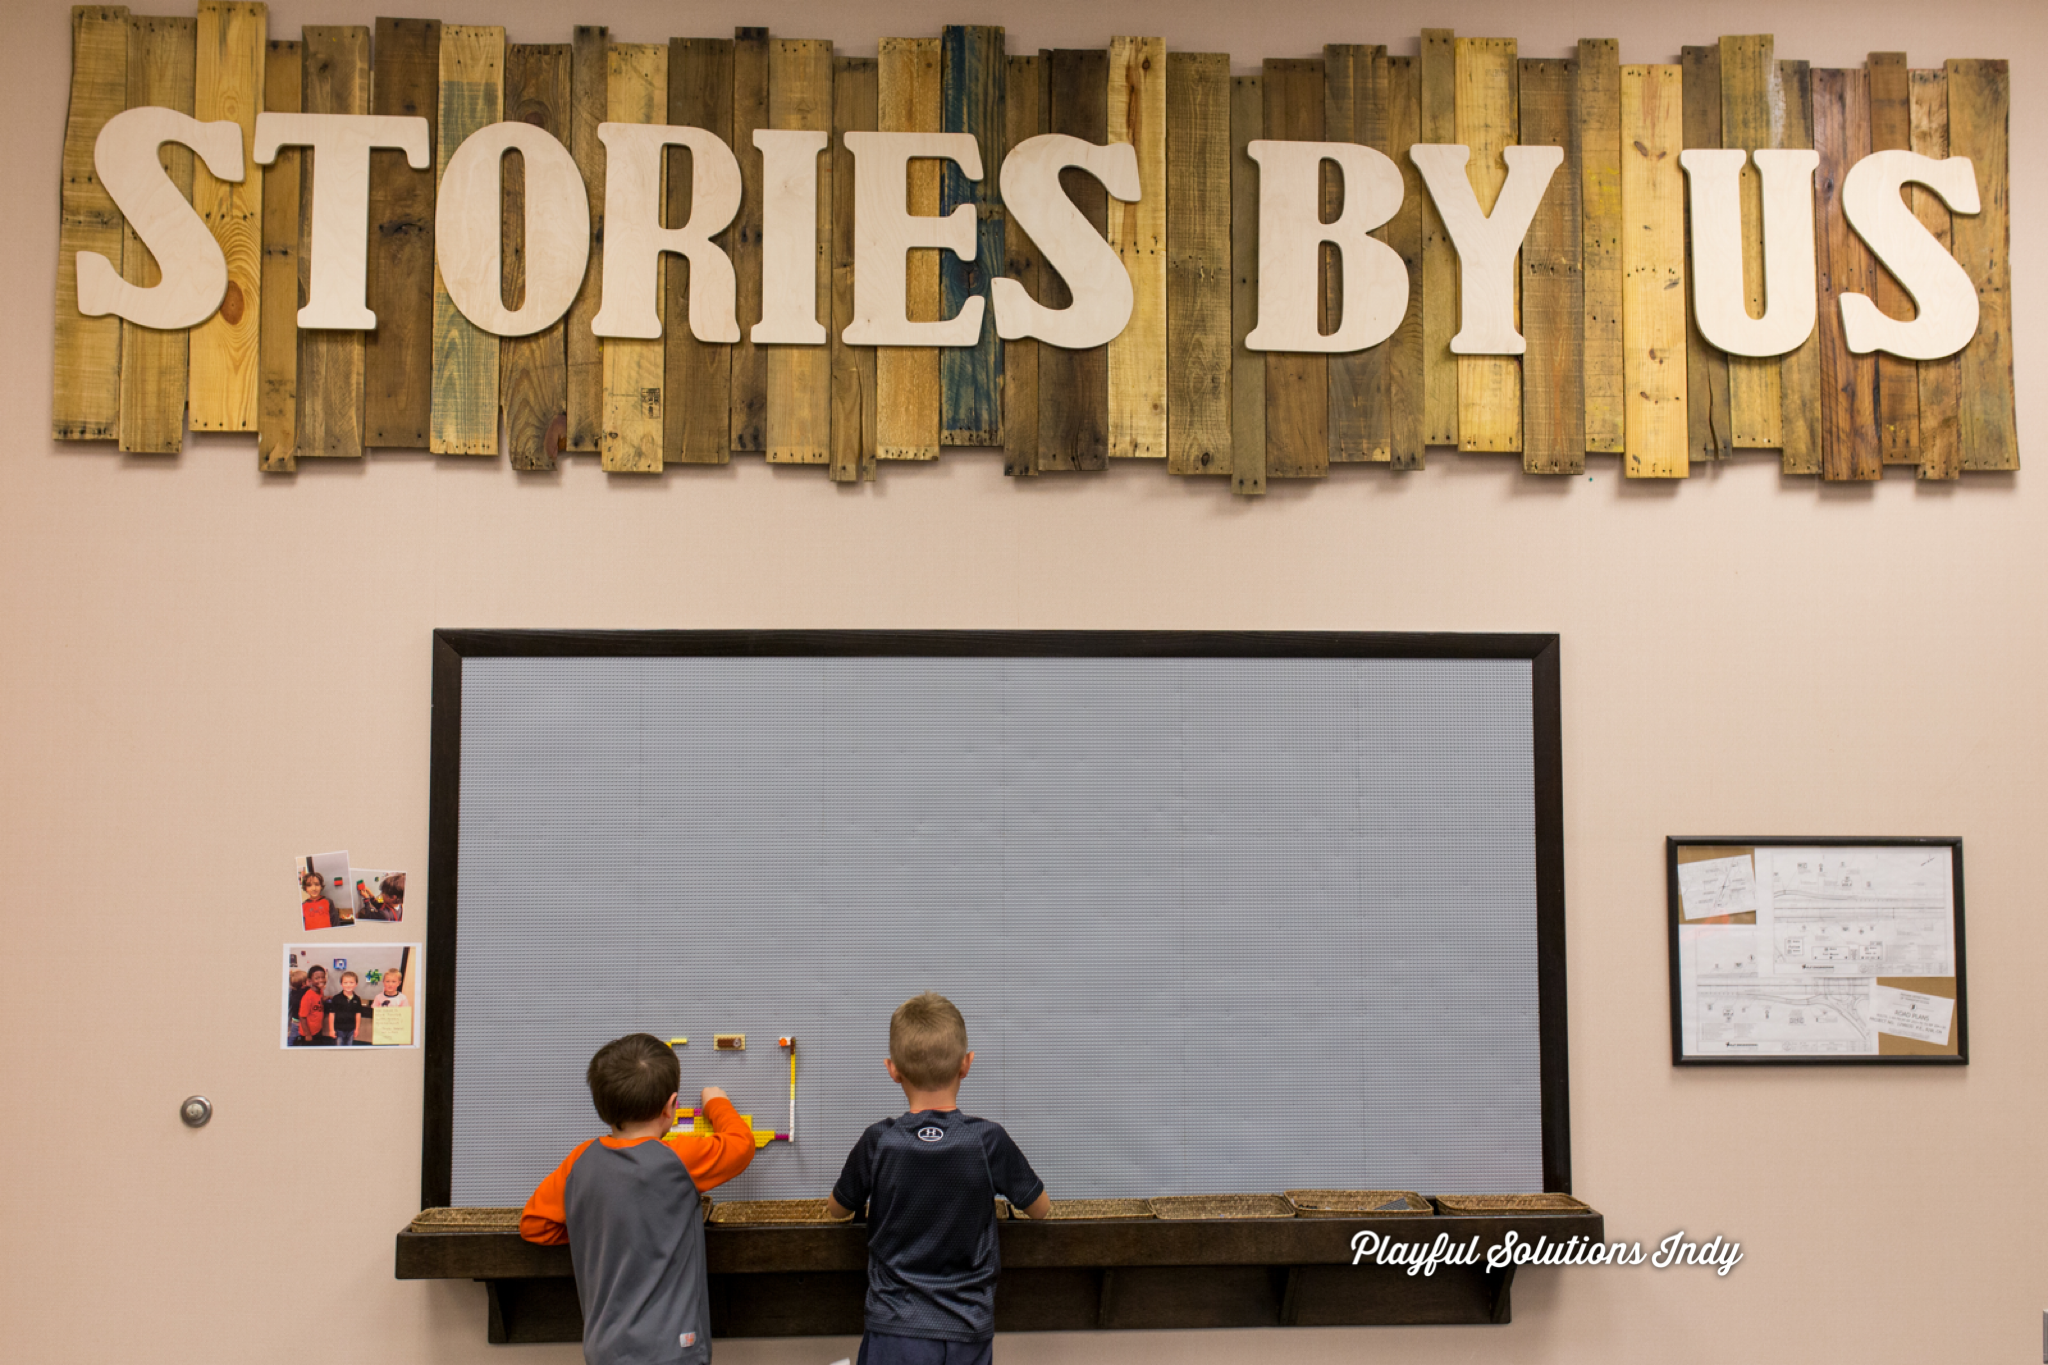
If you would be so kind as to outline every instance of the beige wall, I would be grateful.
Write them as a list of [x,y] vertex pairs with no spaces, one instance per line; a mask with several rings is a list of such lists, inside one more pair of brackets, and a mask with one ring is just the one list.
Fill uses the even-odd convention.
[[[251,439],[196,439],[173,461],[48,440],[49,321],[68,54],[65,6],[16,0],[0,44],[0,97],[12,200],[0,214],[0,293],[16,310],[0,346],[0,697],[3,1148],[13,1177],[0,1244],[0,1319],[15,1360],[277,1361],[282,1350],[398,1362],[486,1360],[480,1286],[393,1282],[390,1238],[416,1206],[421,1055],[292,1056],[274,1046],[279,945],[295,936],[285,864],[343,843],[368,865],[426,870],[429,631],[435,627],[1159,627],[1558,631],[1562,634],[1575,1178],[1618,1237],[1652,1241],[1675,1229],[1739,1238],[1747,1259],[1730,1277],[1646,1269],[1525,1272],[1510,1327],[1018,1337],[998,1348],[1008,1365],[1167,1359],[1204,1365],[1282,1349],[1305,1361],[2031,1360],[2045,1283],[2043,879],[2048,494],[2037,471],[1924,488],[1896,469],[1880,485],[1820,489],[1749,457],[1675,485],[1626,485],[1605,458],[1582,480],[1525,479],[1508,458],[1433,452],[1424,474],[1355,468],[1248,503],[1148,467],[1019,485],[990,453],[957,454],[853,490],[749,460],[715,471],[610,480],[582,460],[557,475],[516,478],[502,462],[391,455],[260,478]],[[1669,832],[1954,833],[1967,838],[1973,1064],[1953,1070],[1678,1071],[1669,1066],[1661,838]],[[1240,66],[1342,40],[1411,44],[1423,23],[1519,37],[1524,55],[1560,54],[1580,34],[1620,36],[1625,61],[1673,60],[1680,44],[1774,27],[1781,54],[1848,66],[1870,49],[2013,59],[2017,357],[2025,457],[2042,461],[2043,281],[2028,247],[2048,224],[2048,157],[2040,142],[2048,29],[2037,9],[1985,1],[1842,4],[1396,3],[1374,7],[1183,0],[712,4],[465,2],[440,18],[506,24],[516,40],[561,42],[576,19],[639,42],[757,22],[868,53],[881,33],[934,33],[945,20],[1009,23],[1012,48],[1102,45],[1112,32],[1163,32],[1175,48],[1231,50]],[[826,1365],[849,1341],[731,1342],[726,1365]],[[370,0],[276,3],[272,31],[373,18]],[[173,1110],[193,1090],[215,1098],[213,1126],[186,1132]],[[570,1362],[565,1346],[521,1350],[520,1360]],[[423,877],[405,936],[423,934]]]

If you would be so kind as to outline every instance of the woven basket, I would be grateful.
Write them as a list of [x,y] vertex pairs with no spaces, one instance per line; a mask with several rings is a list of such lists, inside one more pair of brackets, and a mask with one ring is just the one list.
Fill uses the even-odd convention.
[[409,1232],[517,1232],[522,1211],[519,1207],[460,1207],[426,1209],[419,1212],[409,1226]]
[[1324,1218],[1370,1216],[1375,1217],[1427,1216],[1434,1214],[1434,1209],[1427,1199],[1413,1192],[1392,1190],[1303,1189],[1286,1191],[1285,1196],[1300,1217]]
[[1053,1200],[1047,1219],[1052,1221],[1073,1220],[1109,1221],[1148,1220],[1155,1217],[1150,1201],[1140,1198],[1101,1198],[1091,1199]]
[[1268,1194],[1224,1194],[1156,1197],[1147,1201],[1154,1217],[1163,1220],[1206,1220],[1292,1218],[1295,1214],[1294,1206],[1281,1196]]
[[748,1200],[723,1200],[713,1206],[705,1221],[717,1225],[812,1224],[827,1224],[846,1220],[829,1217],[824,1198]]
[[1437,1202],[1446,1214],[1563,1213],[1591,1212],[1589,1206],[1569,1195],[1558,1193],[1536,1193],[1529,1194],[1467,1195],[1439,1196]]

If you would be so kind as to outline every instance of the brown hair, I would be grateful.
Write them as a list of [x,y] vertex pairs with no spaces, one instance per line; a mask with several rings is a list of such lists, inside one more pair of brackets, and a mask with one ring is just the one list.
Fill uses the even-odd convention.
[[921,1090],[941,1089],[956,1080],[969,1043],[962,1013],[945,997],[929,990],[903,1003],[890,1018],[889,1055],[903,1079]]
[[317,895],[325,895],[325,878],[320,874],[311,870],[305,870],[300,877],[302,891],[306,889],[306,883],[310,881],[315,884],[314,890]]
[[638,1032],[609,1042],[597,1051],[589,1065],[586,1077],[599,1118],[614,1127],[656,1118],[680,1085],[680,1065],[672,1049],[658,1038]]

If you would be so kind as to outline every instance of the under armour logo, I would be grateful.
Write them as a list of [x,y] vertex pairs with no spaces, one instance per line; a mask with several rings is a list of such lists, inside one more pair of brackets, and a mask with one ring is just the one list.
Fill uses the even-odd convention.
[[945,1130],[937,1126],[927,1126],[919,1129],[916,1135],[922,1142],[935,1143],[941,1141],[945,1135]]

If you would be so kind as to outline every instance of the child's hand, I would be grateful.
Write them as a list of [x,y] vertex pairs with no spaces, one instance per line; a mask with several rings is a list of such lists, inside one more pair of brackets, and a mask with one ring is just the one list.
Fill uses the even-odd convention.
[[715,1086],[707,1086],[702,1089],[700,1097],[700,1107],[708,1107],[709,1102],[715,1098],[730,1099],[722,1088]]

